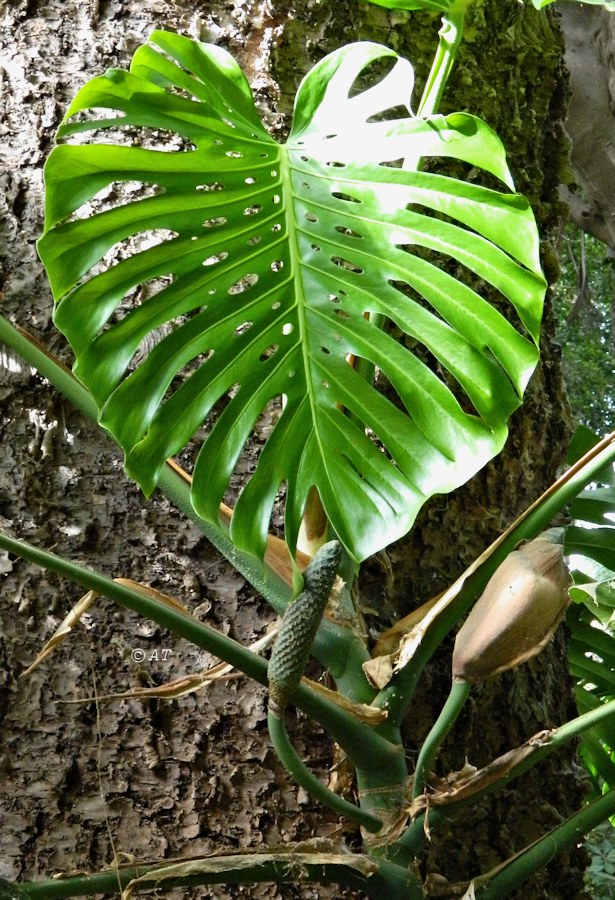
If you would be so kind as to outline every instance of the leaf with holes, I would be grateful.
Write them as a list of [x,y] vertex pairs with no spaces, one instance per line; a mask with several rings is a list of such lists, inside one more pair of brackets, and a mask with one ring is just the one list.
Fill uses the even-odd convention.
[[[574,582],[570,592],[573,602],[569,608],[567,618],[570,634],[568,645],[569,666],[576,683],[575,695],[579,713],[587,712],[615,699],[615,469],[610,463],[599,474],[594,482],[578,493],[569,510],[573,522],[566,529],[565,548]],[[615,719],[609,718],[581,735],[581,754],[593,783],[592,797],[599,797],[606,785],[615,788]],[[574,435],[568,455],[569,462],[575,463],[599,438],[582,425]]]
[[[352,44],[324,58],[303,81],[297,96],[292,131],[286,145],[277,144],[260,124],[246,79],[225,50],[158,31],[135,55],[129,72],[113,70],[87,84],[72,103],[59,134],[72,142],[55,148],[46,164],[46,230],[38,245],[57,300],[55,320],[74,348],[77,374],[101,405],[100,421],[124,447],[127,470],[150,494],[166,458],[180,451],[200,428],[205,437],[193,471],[192,501],[199,514],[213,521],[245,447],[273,405],[275,420],[237,502],[230,532],[237,546],[255,554],[263,553],[272,508],[281,489],[286,489],[286,538],[294,552],[307,495],[315,484],[335,533],[358,560],[405,534],[428,496],[460,486],[503,447],[508,417],[517,406],[537,360],[537,344],[545,285],[538,262],[538,235],[528,203],[514,192],[500,141],[483,122],[467,114],[415,118],[410,111],[413,67],[387,48],[370,43]],[[440,173],[447,159],[471,174],[464,181]],[[410,170],[418,158],[438,160],[438,173]],[[375,372],[387,395],[373,386],[361,369]],[[83,142],[90,130],[117,143]],[[475,183],[480,170],[503,190]],[[137,145],[151,139],[161,150]]]

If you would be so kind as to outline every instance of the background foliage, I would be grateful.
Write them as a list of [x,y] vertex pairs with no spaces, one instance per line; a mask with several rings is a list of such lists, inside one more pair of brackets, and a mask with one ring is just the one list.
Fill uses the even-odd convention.
[[[561,278],[554,290],[554,305],[559,321],[558,338],[563,346],[563,363],[568,393],[575,421],[585,424],[597,433],[605,433],[615,427],[615,326],[615,258],[609,255],[604,244],[590,236],[586,236],[570,225],[564,236],[561,257]],[[584,274],[583,278],[583,244],[585,245]]]

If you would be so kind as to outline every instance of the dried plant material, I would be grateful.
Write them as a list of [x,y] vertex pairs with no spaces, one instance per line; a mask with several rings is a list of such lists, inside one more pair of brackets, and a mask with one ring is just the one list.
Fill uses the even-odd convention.
[[317,488],[313,485],[308,492],[297,543],[298,548],[309,557],[314,556],[320,547],[327,541],[328,519],[324,510]]
[[73,607],[69,613],[64,619],[51,637],[46,643],[32,664],[22,673],[20,677],[24,677],[30,675],[43,661],[49,657],[56,647],[60,645],[78,623],[99,596],[95,591],[88,591]]
[[549,743],[554,733],[549,730],[543,730],[518,747],[502,755],[481,769],[477,769],[467,763],[460,771],[450,774],[444,779],[434,782],[434,790],[427,796],[418,797],[412,805],[411,816],[415,817],[425,810],[428,802],[430,807],[443,806],[468,800],[475,795],[481,793],[495,783],[503,783],[517,767]]
[[261,852],[234,854],[225,854],[172,862],[162,865],[131,881],[122,893],[122,900],[131,900],[135,890],[147,885],[159,886],[161,882],[171,879],[202,875],[217,875],[251,869],[261,866],[286,864],[288,873],[296,880],[301,879],[305,865],[318,866],[336,865],[357,871],[364,877],[368,878],[377,871],[377,864],[364,856],[347,852],[325,852],[317,850],[310,852],[298,852],[296,847],[292,846],[287,849],[275,852]]
[[338,692],[330,689],[323,685],[303,677],[301,682],[305,685],[308,686],[331,702],[352,715],[356,720],[362,723],[372,725],[377,725],[385,721],[388,715],[387,710],[360,703],[354,702],[346,698]]
[[392,655],[398,650],[400,642],[405,636],[411,634],[416,627],[420,625],[426,615],[440,599],[444,595],[440,593],[403,618],[399,620],[390,628],[384,632],[378,637],[374,650],[374,656],[379,656]]
[[457,597],[468,578],[486,562],[508,537],[524,521],[558,491],[585,466],[615,441],[615,432],[612,432],[592,448],[562,475],[491,544],[430,607],[419,623],[414,626],[409,634],[403,638],[397,651],[394,672],[401,670],[412,660],[426,633],[439,616]]
[[483,593],[471,611],[456,638],[453,656],[453,677],[460,681],[474,681],[487,678],[520,665],[539,653],[551,639],[568,606],[570,578],[564,562],[562,540],[563,530],[551,529],[508,555],[489,581]]
[[[268,534],[264,558],[264,562],[283,582],[292,587],[293,583],[293,568],[286,542],[274,535]],[[167,465],[171,468],[188,484],[192,486],[192,477],[172,458],[168,458]],[[219,507],[220,520],[226,527],[230,526],[233,513],[233,509],[222,502]],[[298,549],[296,556],[296,564],[302,572],[310,562],[312,557]]]
[[[195,692],[209,686],[212,682],[235,677],[239,677],[242,673],[235,673],[233,665],[221,662],[201,672],[181,677],[165,683],[151,687],[141,687],[122,692],[75,700],[64,702],[81,703],[88,703],[95,699],[97,702],[121,699],[175,699]],[[255,653],[260,653],[272,644],[276,636],[278,630],[276,625],[265,635],[249,645],[247,649]]]
[[372,686],[378,689],[383,689],[389,682],[393,674],[393,664],[391,656],[378,656],[363,663],[362,668],[368,680]]
[[[88,611],[100,594],[94,591],[88,591],[72,608],[43,648],[33,663],[22,673],[20,677],[29,675],[62,643],[80,621],[84,614]],[[116,583],[133,590],[148,598],[180,612],[189,618],[194,618],[187,608],[174,598],[151,587],[134,581],[130,579],[115,578]]]

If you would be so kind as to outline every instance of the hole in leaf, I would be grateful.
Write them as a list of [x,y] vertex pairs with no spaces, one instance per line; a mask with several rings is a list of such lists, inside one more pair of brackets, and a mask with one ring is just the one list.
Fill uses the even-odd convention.
[[258,276],[254,273],[249,273],[241,278],[230,287],[228,289],[227,293],[230,295],[235,295],[243,292],[255,285],[259,281]]
[[341,168],[345,168],[345,163],[340,162],[336,161],[330,161],[325,164],[329,167]]
[[332,196],[338,199],[348,202],[357,203],[361,203],[362,201],[350,195],[340,192],[332,192]]
[[235,151],[230,150],[225,152],[226,157],[237,158],[243,158],[243,153],[236,151]]
[[326,355],[330,355],[330,351],[331,352],[328,347],[322,346],[320,349],[322,350],[320,351]]
[[305,219],[310,222],[313,223],[319,222],[317,217],[314,213],[310,212],[306,212],[305,215]]
[[204,183],[196,186],[196,190],[201,191],[208,191],[223,190],[224,186],[222,183],[214,182],[209,184]]
[[352,85],[348,95],[350,98],[364,91],[382,81],[392,70],[396,64],[396,59],[391,57],[379,57],[365,66]]
[[125,202],[128,197],[130,201],[138,201],[161,195],[166,192],[152,185],[146,185],[138,181],[129,181],[124,183],[116,182],[106,186],[99,191],[88,201],[84,203],[71,213],[69,221],[88,219],[100,213],[117,208],[121,202]]
[[293,331],[294,330],[294,326],[292,323],[288,322],[282,326],[282,333],[285,337],[286,336],[290,335]]
[[208,228],[226,224],[228,220],[223,215],[218,217],[214,217],[206,220],[202,223],[202,227]]
[[363,269],[350,261],[346,259],[339,257],[332,257],[331,260],[334,264],[346,270],[358,274],[363,274]]
[[282,227],[280,223],[276,223],[271,227],[271,231],[275,233],[282,231]]
[[367,123],[372,123],[380,121],[388,121],[409,118],[411,115],[407,107],[401,104],[394,106],[366,119]]
[[321,247],[320,246],[315,244],[311,244],[311,249],[315,251],[315,252],[319,252],[321,249]]
[[274,194],[272,198],[274,205],[278,205],[281,201],[281,199],[280,195],[276,194]]
[[244,181],[245,183],[250,185],[256,183],[256,179],[252,177],[248,177],[244,179]]
[[352,230],[352,229],[342,226],[336,226],[335,229],[337,232],[349,237],[360,239],[364,236]]
[[339,297],[334,294],[330,294],[329,293],[328,298],[332,303],[336,303],[337,304],[341,302]]
[[283,268],[284,264],[283,260],[276,260],[271,263],[271,269],[273,272],[277,272],[281,270]]
[[254,246],[261,242],[262,238],[258,235],[254,235],[248,239],[247,244],[250,246]]
[[234,331],[234,336],[239,336],[243,334],[250,329],[253,325],[253,321],[247,320],[237,327]]
[[256,204],[245,208],[243,212],[244,215],[249,216],[256,215],[262,211],[263,207],[259,204]]
[[302,188],[306,190],[309,190],[310,188],[310,184],[304,181],[303,183],[302,181]]
[[279,301],[275,301],[271,306],[272,311],[273,310],[276,310],[280,308],[281,307],[281,303]]
[[334,312],[339,316],[339,317],[345,319],[349,319],[350,315],[345,311],[341,309],[339,309]]
[[330,389],[331,386],[329,382],[325,380],[322,381],[322,386],[326,389]]
[[263,362],[272,357],[279,349],[279,345],[273,344],[265,350],[261,355],[259,359]]
[[202,261],[202,266],[209,266],[214,265],[222,261],[228,257],[228,252],[222,251],[221,253],[211,256]]

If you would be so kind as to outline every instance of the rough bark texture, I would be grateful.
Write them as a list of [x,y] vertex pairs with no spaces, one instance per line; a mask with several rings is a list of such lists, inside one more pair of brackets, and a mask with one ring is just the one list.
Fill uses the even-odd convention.
[[[28,878],[109,864],[114,856],[163,857],[286,842],[331,833],[338,824],[289,783],[268,744],[263,691],[238,679],[175,702],[70,703],[141,684],[156,684],[203,666],[207,660],[155,628],[101,600],[75,636],[29,679],[18,678],[80,594],[73,587],[24,563],[0,556],[3,635],[0,641],[0,878]],[[387,43],[411,57],[424,77],[438,25],[429,15],[406,18],[348,0],[231,0],[208,3],[126,0],[16,0],[5,5],[2,23],[3,137],[6,162],[0,173],[5,218],[3,311],[38,334],[55,352],[66,352],[50,326],[51,298],[33,245],[42,225],[42,168],[61,114],[78,86],[110,65],[123,65],[155,25],[227,46],[242,61],[272,130],[284,132],[295,86],[308,66],[341,43],[360,36]],[[203,618],[246,642],[263,632],[273,616],[246,582],[158,496],[148,504],[123,476],[118,452],[28,367],[8,353],[1,357],[0,525],[25,538],[113,575],[139,579],[190,602]],[[515,416],[506,452],[463,491],[429,504],[412,536],[366,566],[362,589],[366,605],[382,608],[381,624],[409,610],[445,586],[552,479],[562,458],[569,428],[551,317],[546,314],[543,365],[534,377],[526,406]],[[504,138],[517,186],[531,197],[544,236],[547,271],[557,268],[548,241],[563,212],[556,193],[567,154],[561,128],[567,102],[561,38],[554,17],[521,7],[515,0],[489,1],[473,10],[461,62],[445,105],[482,115]],[[582,784],[574,757],[555,759],[434,843],[429,865],[452,880],[470,877],[502,860],[581,804]],[[459,768],[466,753],[475,766],[572,714],[562,635],[538,661],[478,691],[441,762]],[[448,689],[450,659],[444,652],[430,669],[407,731],[410,757]],[[559,860],[519,896],[565,900],[580,896],[580,854]],[[339,889],[286,885],[192,891],[191,897],[350,897]],[[324,772],[330,760],[328,743],[312,726],[300,720],[294,739],[314,770]],[[136,664],[131,654],[142,647],[147,660]]]
[[566,128],[572,140],[572,162],[576,184],[564,189],[563,194],[570,207],[572,219],[577,226],[592,234],[615,250],[615,199],[612,187],[615,176],[615,151],[613,145],[613,134],[615,130],[615,16],[602,8],[565,4],[562,9],[562,19],[566,40],[566,61],[571,80],[571,100]]

